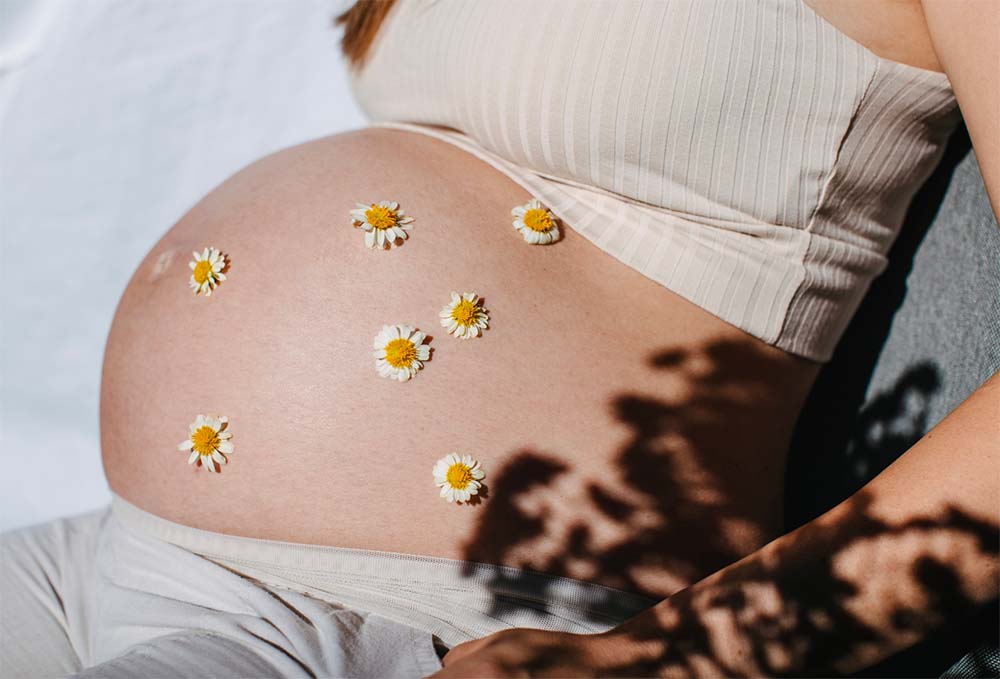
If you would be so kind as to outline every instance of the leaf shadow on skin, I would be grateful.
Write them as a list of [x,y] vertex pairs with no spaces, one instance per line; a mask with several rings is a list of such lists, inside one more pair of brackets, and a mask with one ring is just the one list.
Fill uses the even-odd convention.
[[[627,665],[616,669],[641,677],[665,667],[692,673],[704,672],[707,665],[723,676],[741,676],[740,672],[717,655],[705,656],[704,649],[733,631],[750,642],[743,647],[761,673],[770,676],[831,675],[845,659],[862,655],[867,647],[895,635],[931,633],[992,608],[969,597],[959,571],[960,557],[933,547],[933,543],[954,545],[971,541],[981,557],[997,559],[999,525],[950,507],[934,517],[918,517],[892,524],[871,514],[872,496],[863,490],[852,497],[850,513],[843,522],[827,526],[819,541],[828,546],[820,569],[810,568],[805,578],[774,577],[786,565],[781,554],[770,565],[759,565],[749,576],[744,572],[738,581],[723,578],[702,591],[686,590],[671,598],[671,610],[678,625],[665,624],[655,635],[635,634],[633,639],[659,648],[642,666]],[[857,614],[852,602],[864,589],[917,592],[925,601],[923,611],[895,602],[884,620],[872,623]],[[907,569],[879,569],[878,552],[896,548],[913,551],[915,543],[925,553],[914,555]],[[885,673],[885,663],[867,669],[861,676],[906,676]],[[791,545],[783,558],[794,559],[796,550],[809,545]],[[939,676],[941,669],[926,667],[921,676]],[[856,568],[845,568],[844,560],[860,561]]]
[[[602,573],[602,583],[625,591],[644,592],[637,570],[664,570],[675,582],[690,583],[743,556],[746,551],[733,544],[729,522],[755,522],[758,518],[751,507],[757,492],[737,492],[754,465],[743,449],[732,446],[733,433],[753,426],[760,409],[739,414],[744,404],[771,390],[771,380],[748,355],[748,345],[736,342],[717,342],[697,350],[667,349],[646,358],[651,369],[677,372],[692,388],[689,396],[670,402],[645,394],[619,394],[611,399],[610,407],[615,419],[627,426],[629,434],[614,459],[614,485],[601,478],[581,479],[580,516],[596,514],[624,537],[606,544],[585,520],[573,520],[554,527],[555,506],[529,502],[540,497],[575,470],[565,459],[533,449],[521,449],[503,466],[490,474],[494,491],[465,546],[463,558],[473,562],[502,563],[514,551],[541,541],[549,548],[518,565],[524,569],[572,577],[582,570]],[[503,574],[493,584],[501,591],[505,580],[516,576]],[[696,447],[698,455],[690,455],[690,447]]]
[[[672,598],[675,623],[639,640],[662,649],[642,665],[628,664],[607,671],[632,676],[648,676],[667,666],[690,673],[704,672],[707,664],[724,677],[738,674],[724,659],[701,655],[721,635],[720,618],[751,640],[748,650],[760,670],[770,676],[812,668],[828,673],[842,659],[861,652],[866,645],[900,633],[936,629],[984,609],[966,594],[956,555],[932,549],[930,544],[973,544],[981,557],[997,559],[999,525],[973,517],[952,506],[939,514],[890,523],[871,512],[872,499],[864,490],[853,495],[846,520],[826,528],[819,548],[804,553],[827,554],[799,580],[787,578],[787,560],[797,557],[791,548],[738,583],[721,580],[711,589],[694,594],[684,588],[747,554],[732,542],[731,522],[755,521],[746,500],[733,500],[740,485],[750,478],[740,466],[742,451],[728,443],[739,439],[746,418],[761,417],[750,401],[767,393],[769,379],[745,366],[755,365],[745,346],[720,342],[696,350],[663,350],[647,360],[657,370],[687,372],[694,386],[681,402],[669,402],[643,394],[619,394],[612,401],[613,411],[631,434],[614,459],[617,476],[628,488],[627,495],[598,478],[585,482],[584,505],[575,507],[576,521],[556,523],[552,506],[525,503],[574,472],[569,462],[533,449],[521,450],[492,475],[493,494],[466,544],[463,557],[470,562],[511,563],[511,554],[524,555],[524,547],[542,543],[546,547],[514,563],[524,572],[502,569],[487,583],[494,596],[490,613],[500,615],[524,604],[545,610],[545,590],[528,604],[510,595],[532,571],[573,577],[583,569],[602,574],[602,583],[629,592],[642,592],[641,572],[652,568],[669,572],[679,583]],[[903,452],[926,425],[926,400],[939,384],[932,366],[915,366],[861,415],[871,436],[869,449],[857,453],[876,457],[888,447]],[[904,581],[928,602],[929,616],[898,604],[883,624],[871,624],[852,611],[851,600],[879,578]],[[897,544],[927,546],[926,553],[915,554],[908,572],[874,572],[862,577],[842,565],[859,553]],[[631,610],[608,588],[594,607],[619,611],[623,622],[653,602]],[[544,649],[516,660],[519,669],[542,673],[556,655]],[[610,544],[598,540],[590,525],[595,516],[620,528],[622,538]],[[702,481],[693,484],[683,444],[696,441]],[[608,619],[595,613],[591,620],[605,625]]]

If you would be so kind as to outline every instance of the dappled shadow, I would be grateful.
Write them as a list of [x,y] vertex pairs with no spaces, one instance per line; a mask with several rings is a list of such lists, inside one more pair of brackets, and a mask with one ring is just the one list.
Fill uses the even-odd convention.
[[[970,349],[957,343],[949,346],[950,333],[924,335],[937,321],[932,312],[914,313],[916,305],[928,303],[931,286],[948,302],[988,280],[983,271],[967,270],[956,261],[939,268],[929,267],[929,253],[940,252],[941,244],[967,238],[969,226],[968,202],[978,198],[988,215],[989,207],[974,158],[969,172],[970,141],[963,125],[950,138],[941,162],[910,205],[900,233],[889,254],[887,269],[874,281],[830,361],[819,376],[800,417],[790,450],[786,496],[786,530],[799,526],[842,501],[887,467],[989,374],[978,372],[985,363],[960,358]],[[992,615],[986,610],[954,627],[954,633],[939,633],[871,670],[873,676],[911,676],[943,669],[979,642],[995,650],[997,642],[997,607],[994,601]],[[955,276],[963,284],[942,289],[934,282],[941,276]],[[997,676],[995,659],[989,672],[977,671],[974,676]],[[916,298],[909,288],[917,284]]]
[[[940,516],[914,518],[895,525],[870,512],[870,499],[863,490],[852,498],[849,517],[809,535],[816,548],[803,544],[733,583],[723,580],[710,590],[684,588],[749,553],[780,533],[782,475],[763,468],[784,463],[782,454],[754,448],[768,420],[778,425],[779,409],[788,405],[775,398],[775,366],[740,343],[719,342],[698,349],[666,350],[648,358],[650,367],[679,374],[690,388],[673,401],[644,394],[621,394],[612,399],[613,412],[630,433],[614,457],[614,476],[579,480],[583,491],[568,508],[553,489],[578,472],[566,457],[531,449],[521,450],[491,474],[493,493],[462,555],[469,561],[512,564],[525,570],[501,570],[486,586],[496,593],[491,614],[502,615],[521,604],[543,609],[547,592],[534,590],[538,598],[523,604],[510,594],[531,571],[581,578],[649,597],[625,602],[611,589],[592,602],[595,622],[607,622],[607,611],[614,611],[622,622],[669,595],[678,618],[659,632],[628,633],[671,642],[645,664],[616,667],[613,671],[642,677],[667,664],[693,672],[690,662],[713,664],[724,676],[737,673],[721,659],[704,655],[718,639],[720,615],[752,641],[753,662],[766,674],[834,672],[839,662],[882,640],[955,621],[982,608],[965,595],[956,551],[949,556],[932,550],[891,567],[905,567],[905,572],[876,571],[877,578],[906,579],[928,601],[929,615],[900,605],[876,625],[858,616],[850,602],[872,582],[837,564],[849,554],[893,541],[907,545],[971,540],[980,556],[997,554],[998,527],[953,509]],[[938,388],[938,375],[931,365],[916,365],[892,389],[873,399],[864,414],[866,436],[857,457],[884,467],[920,438],[927,425],[925,401]],[[540,651],[537,658],[523,658],[523,668],[540,671],[553,654]],[[805,556],[814,561],[798,576],[787,560]],[[736,525],[755,537],[741,543]],[[602,539],[611,525],[615,539]]]
[[[720,341],[698,350],[665,350],[647,359],[653,369],[673,372],[688,389],[673,401],[642,394],[624,394],[613,398],[611,406],[616,419],[628,426],[630,434],[615,457],[612,477],[587,478],[562,456],[531,449],[519,450],[504,466],[491,472],[492,499],[484,504],[475,531],[465,547],[463,557],[472,562],[513,563],[524,569],[597,581],[608,586],[652,597],[664,596],[739,558],[775,535],[779,527],[783,453],[779,446],[758,444],[773,429],[789,423],[789,414],[775,385],[774,371],[782,369],[773,355],[758,354],[748,343]],[[562,501],[556,489],[569,478],[578,491],[571,504]],[[497,575],[496,590],[507,590],[503,581],[517,576]]]
[[[868,648],[907,636],[917,637],[960,621],[984,606],[967,594],[962,572],[970,562],[997,558],[999,526],[951,507],[937,515],[916,517],[896,523],[880,518],[872,508],[872,497],[864,490],[850,499],[848,511],[839,521],[816,525],[792,535],[781,553],[726,574],[711,584],[683,591],[669,600],[670,615],[663,615],[656,629],[623,628],[623,633],[656,649],[641,663],[609,668],[609,672],[642,677],[666,670],[739,677],[746,673],[748,654],[756,674],[808,676],[835,674],[840,666],[858,664]],[[877,620],[864,618],[855,600],[890,591],[892,603]],[[737,664],[726,660],[726,653],[710,654],[735,636],[745,641]],[[941,671],[928,666],[926,676],[937,676]]]
[[906,370],[890,388],[871,397],[861,410],[853,415],[851,427],[840,429],[834,425],[838,420],[824,421],[818,411],[813,414],[808,425],[801,424],[789,462],[788,476],[792,480],[786,491],[786,499],[789,510],[789,529],[797,526],[827,510],[866,484],[919,440],[929,428],[930,401],[940,388],[942,378],[937,367],[929,362],[919,362]]
[[[906,367],[890,390],[871,399],[869,393],[877,367],[884,361],[883,352],[893,327],[893,323],[906,298],[909,280],[920,248],[934,224],[957,167],[970,152],[971,142],[963,124],[952,133],[938,166],[913,198],[899,233],[890,250],[886,269],[874,280],[838,344],[834,356],[819,375],[803,407],[790,447],[786,504],[789,530],[834,506],[870,480],[927,431],[921,425],[930,409],[927,401],[938,393],[945,378],[938,364],[924,359]],[[879,440],[888,432],[889,439]]]
[[[934,514],[894,521],[880,517],[870,491],[861,491],[841,507],[838,520],[815,523],[788,536],[779,550],[770,549],[766,558],[742,563],[716,577],[679,592],[658,608],[656,617],[633,618],[608,633],[631,651],[604,655],[599,676],[835,676],[870,663],[871,651],[885,645],[899,645],[952,626],[974,614],[997,610],[968,594],[982,586],[998,556],[998,526],[951,506]],[[498,660],[503,668],[519,676],[546,676],[565,662],[565,650],[542,638],[525,642]],[[939,676],[943,668],[931,662],[906,675],[886,674],[883,665],[873,666],[861,676]]]

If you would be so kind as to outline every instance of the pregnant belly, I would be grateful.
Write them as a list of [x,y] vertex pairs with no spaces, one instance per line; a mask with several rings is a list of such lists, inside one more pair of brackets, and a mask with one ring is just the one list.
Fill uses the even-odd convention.
[[[817,367],[754,339],[619,263],[567,227],[560,243],[530,246],[511,226],[510,210],[531,196],[483,162],[437,139],[395,130],[366,130],[311,142],[257,161],[210,193],[161,239],[138,268],[120,302],[106,348],[101,403],[102,454],[111,489],[132,503],[167,519],[207,530],[267,539],[412,553],[517,566],[662,596],[774,538],[780,524],[783,465],[789,434]],[[377,373],[371,343],[384,324],[414,325],[431,336],[432,359],[407,383],[386,379]],[[410,239],[386,252],[369,249],[347,215],[356,202],[395,200],[414,218]],[[191,464],[177,447],[197,414],[226,415],[234,450],[218,474]],[[450,504],[440,497],[431,471],[436,461],[451,452],[479,459],[485,474],[478,503]],[[453,292],[478,292],[490,314],[490,326],[479,339],[461,340],[449,335],[437,317]],[[188,286],[190,253],[213,245],[229,255],[227,278],[210,297],[194,295]]]

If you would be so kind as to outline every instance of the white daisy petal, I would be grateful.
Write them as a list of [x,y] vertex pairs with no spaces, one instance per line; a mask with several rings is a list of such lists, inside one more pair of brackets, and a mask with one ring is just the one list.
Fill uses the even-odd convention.
[[487,327],[488,314],[482,305],[482,300],[476,292],[467,292],[460,294],[453,292],[450,303],[443,308],[439,315],[441,324],[449,333],[460,339],[469,339],[481,336],[476,327]]
[[432,473],[435,485],[439,487],[439,496],[451,502],[468,502],[473,495],[477,495],[482,484],[480,480],[485,476],[478,461],[468,454],[459,455],[455,453],[449,453],[436,461],[432,469]]
[[410,380],[423,366],[422,362],[430,359],[430,348],[425,344],[427,337],[425,333],[408,325],[397,324],[390,326],[385,324],[381,332],[377,334],[373,341],[375,364],[377,374],[403,382]]
[[210,472],[221,472],[221,466],[228,463],[227,455],[232,454],[235,447],[231,441],[232,434],[229,430],[229,417],[198,414],[190,426],[191,433],[189,438],[177,447],[179,451],[190,452],[188,464],[198,463]]
[[358,207],[349,211],[355,227],[363,229],[365,233],[365,245],[370,248],[391,249],[392,245],[397,245],[408,238],[407,225],[414,221],[412,217],[405,215],[397,202],[384,200],[368,204],[356,203]]
[[221,272],[226,268],[227,262],[226,255],[217,248],[213,247],[206,247],[202,253],[192,252],[194,260],[189,262],[189,267],[192,271],[189,281],[189,285],[196,295],[203,294],[207,297],[211,296],[212,290],[228,278]]
[[513,222],[514,228],[519,231],[526,242],[533,244],[547,244],[555,242],[559,237],[559,232],[557,224],[557,219],[538,199],[532,198],[522,206],[517,206],[511,210],[511,215],[516,218]]

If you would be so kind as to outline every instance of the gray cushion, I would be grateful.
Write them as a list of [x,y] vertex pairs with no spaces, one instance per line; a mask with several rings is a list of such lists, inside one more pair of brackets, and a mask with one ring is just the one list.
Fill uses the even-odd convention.
[[[887,270],[874,282],[833,357],[820,376],[802,413],[793,439],[786,486],[787,528],[792,529],[847,498],[891,463],[1000,368],[1000,233],[964,126],[955,132],[938,168],[913,201],[902,230],[890,254]],[[941,676],[970,648],[997,646],[996,604],[951,636],[943,634],[871,670],[870,676]],[[979,527],[995,535],[998,527]]]

